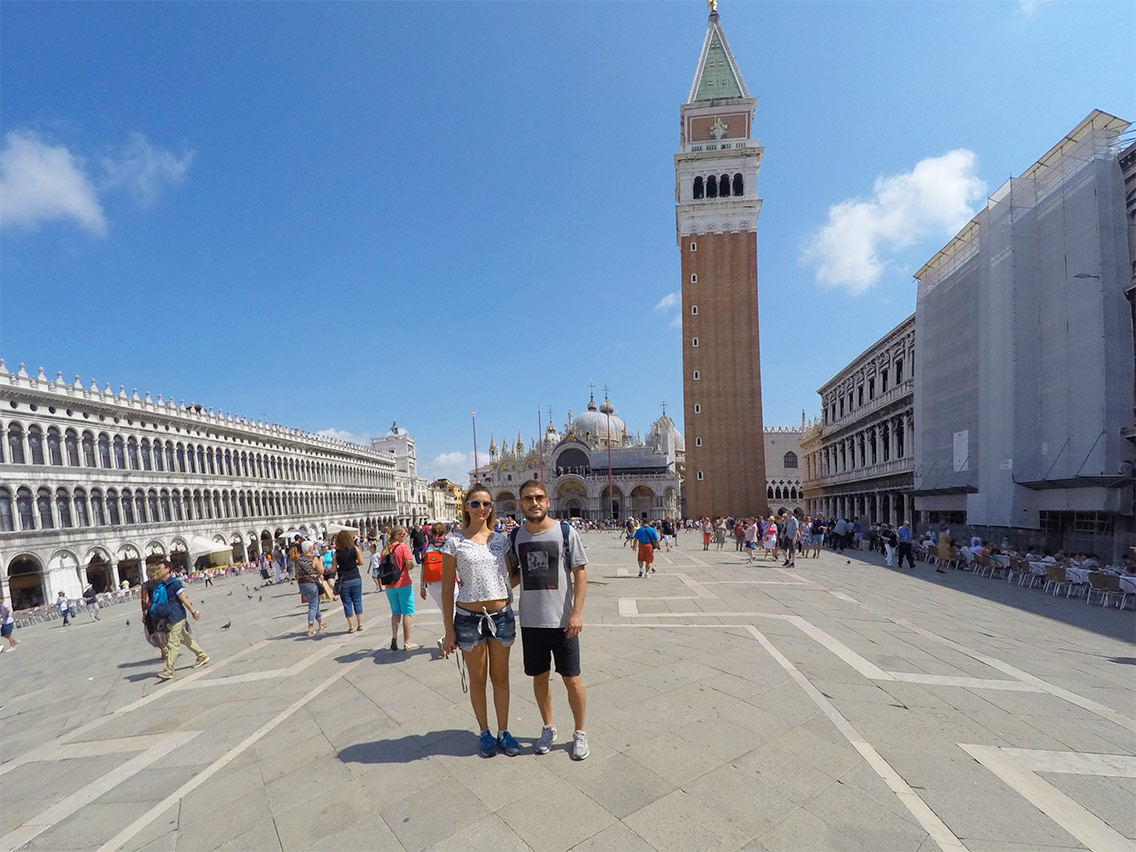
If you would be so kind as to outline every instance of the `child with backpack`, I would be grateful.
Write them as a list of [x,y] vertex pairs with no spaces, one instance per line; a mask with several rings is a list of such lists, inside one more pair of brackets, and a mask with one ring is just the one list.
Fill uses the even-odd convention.
[[[446,525],[440,522],[435,522],[429,529],[430,537],[422,557],[422,573],[419,585],[419,595],[425,601],[428,592],[440,611],[442,607],[442,558],[447,529]],[[440,637],[437,641],[440,658],[448,656],[442,650],[444,639]]]

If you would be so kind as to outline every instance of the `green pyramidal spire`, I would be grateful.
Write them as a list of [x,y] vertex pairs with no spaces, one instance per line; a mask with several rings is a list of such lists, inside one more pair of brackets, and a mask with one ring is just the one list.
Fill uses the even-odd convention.
[[728,98],[745,98],[749,96],[722,30],[717,11],[711,13],[707,32],[688,103]]

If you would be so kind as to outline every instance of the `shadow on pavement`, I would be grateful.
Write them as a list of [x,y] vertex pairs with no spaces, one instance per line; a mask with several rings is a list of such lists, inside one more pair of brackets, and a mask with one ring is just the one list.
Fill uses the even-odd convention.
[[459,757],[472,757],[480,755],[477,736],[469,731],[447,730],[423,735],[411,735],[395,739],[377,741],[350,746],[339,752],[339,759],[346,763],[374,764],[379,763],[410,763],[430,756],[445,755]]

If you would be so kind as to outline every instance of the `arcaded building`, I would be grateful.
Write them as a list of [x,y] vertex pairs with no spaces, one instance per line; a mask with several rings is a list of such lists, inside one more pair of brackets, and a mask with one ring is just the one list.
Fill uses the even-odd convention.
[[822,407],[821,417],[805,429],[801,439],[804,494],[807,513],[869,524],[879,522],[897,524],[914,519],[911,493],[914,467],[913,430],[915,388],[913,363],[916,349],[914,314],[897,325],[853,360],[818,390]]
[[28,374],[22,365],[13,373],[0,361],[0,587],[14,609],[26,609],[54,600],[58,591],[77,599],[88,582],[99,592],[121,583],[140,584],[146,562],[166,557],[182,569],[208,557],[240,561],[270,550],[279,536],[295,528],[323,538],[338,524],[367,532],[396,519],[396,463],[393,454],[169,399],[73,381]]
[[725,37],[718,14],[712,11],[687,103],[681,107],[680,151],[675,155],[677,240],[681,256],[684,419],[687,476],[684,484],[687,516],[749,516],[767,513],[758,334],[757,221],[761,203],[755,188],[763,150],[752,135],[756,98],[751,98]]

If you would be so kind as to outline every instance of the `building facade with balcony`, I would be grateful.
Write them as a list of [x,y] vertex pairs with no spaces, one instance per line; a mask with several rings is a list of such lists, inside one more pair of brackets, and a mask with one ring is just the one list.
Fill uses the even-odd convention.
[[471,482],[479,481],[491,490],[497,515],[521,520],[519,487],[525,480],[536,479],[545,482],[553,517],[604,520],[633,518],[654,520],[681,518],[685,444],[672,419],[664,413],[653,425],[646,438],[631,435],[607,398],[598,407],[591,398],[584,413],[566,423],[561,433],[550,423],[541,442],[531,440],[527,448],[519,433],[515,444],[498,447],[494,440],[490,446],[490,463],[470,472]]
[[417,474],[415,439],[406,431],[393,422],[390,432],[385,437],[371,439],[372,450],[389,455],[395,461],[395,522],[407,527],[417,526],[431,518],[430,498],[426,479]]
[[806,428],[800,440],[803,462],[803,482],[806,512],[830,518],[860,519],[861,523],[914,521],[912,497],[914,455],[912,446],[914,398],[915,315],[911,315],[856,358],[820,389],[822,416]]
[[764,427],[764,454],[766,462],[767,496],[770,512],[777,514],[785,511],[803,514],[805,507],[803,480],[804,461],[800,443],[806,424],[803,416],[801,427]]
[[99,592],[126,582],[135,586],[143,579],[145,563],[165,556],[184,569],[213,553],[225,560],[241,561],[271,550],[278,537],[295,528],[324,537],[331,523],[359,528],[364,534],[396,519],[395,461],[391,454],[213,410],[105,387],[47,378],[42,369],[33,377],[21,366],[14,374],[0,361],[0,584],[16,610],[52,601],[60,590],[75,599],[89,582]]

